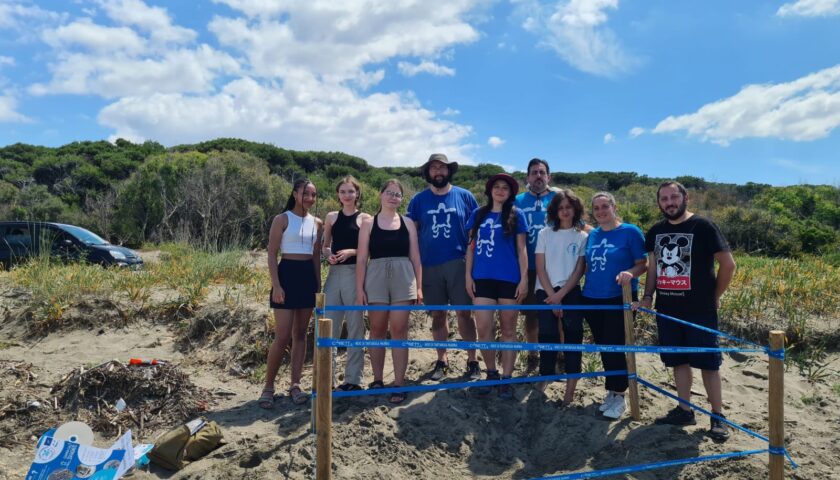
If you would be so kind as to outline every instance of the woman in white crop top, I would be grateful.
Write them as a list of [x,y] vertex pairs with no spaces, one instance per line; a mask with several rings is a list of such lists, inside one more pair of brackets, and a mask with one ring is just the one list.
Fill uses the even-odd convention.
[[[274,401],[274,381],[286,349],[291,342],[291,383],[289,395],[295,404],[305,403],[310,395],[302,390],[300,384],[306,348],[306,334],[315,303],[315,293],[320,290],[320,244],[322,221],[309,213],[315,202],[317,195],[315,185],[303,178],[294,183],[292,192],[282,213],[274,217],[269,234],[268,249],[268,268],[272,286],[269,303],[274,312],[275,324],[275,338],[268,352],[265,386],[258,402],[261,408],[272,409]],[[277,263],[278,249],[282,254],[281,262]]]

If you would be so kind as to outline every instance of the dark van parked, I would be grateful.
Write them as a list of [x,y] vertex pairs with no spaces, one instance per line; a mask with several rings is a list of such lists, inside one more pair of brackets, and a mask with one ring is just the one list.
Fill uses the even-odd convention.
[[46,222],[2,221],[0,225],[0,264],[7,269],[36,255],[45,254],[67,261],[85,261],[106,266],[124,266],[139,268],[143,263],[141,257],[131,249],[110,244],[99,236],[81,227],[63,224]]

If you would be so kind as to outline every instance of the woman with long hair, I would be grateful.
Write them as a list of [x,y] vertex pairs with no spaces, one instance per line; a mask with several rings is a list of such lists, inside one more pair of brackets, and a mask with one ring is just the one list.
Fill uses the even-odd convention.
[[[535,251],[536,274],[535,295],[538,302],[553,305],[580,305],[582,301],[579,284],[585,269],[584,255],[588,234],[584,229],[581,220],[585,211],[582,202],[571,190],[565,189],[557,192],[549,204],[546,217],[548,226],[539,231]],[[580,310],[540,310],[539,315],[539,343],[564,343],[581,344],[583,337],[583,317]],[[541,376],[556,375],[557,351],[541,351],[539,370]],[[581,352],[566,351],[563,357],[566,374],[581,373]],[[566,406],[573,402],[577,379],[569,379],[561,406]],[[542,381],[537,388],[543,392],[547,384]]]
[[[598,227],[589,233],[585,254],[586,262],[586,278],[582,293],[584,305],[623,305],[622,286],[630,284],[635,298],[637,294],[638,278],[647,269],[647,255],[642,231],[635,225],[624,223],[616,216],[616,204],[613,195],[607,192],[597,192],[592,197],[591,210]],[[584,313],[597,345],[625,345],[625,339],[622,310],[588,310]],[[606,418],[619,419],[626,409],[625,393],[628,387],[628,376],[618,375],[606,377],[605,385],[607,392],[604,403],[598,408]],[[605,371],[626,370],[626,357],[624,353],[613,353],[601,352],[601,358]]]
[[[329,212],[325,218],[323,247],[322,252],[330,266],[324,289],[327,306],[355,305],[356,297],[356,269],[358,242],[360,226],[370,215],[360,212],[358,207],[361,203],[361,186],[357,179],[352,176],[346,176],[340,180],[336,186],[336,192],[341,206],[341,210]],[[361,311],[328,311],[325,315],[333,320],[333,337],[338,338],[346,321],[348,339],[363,339],[365,335],[365,326]],[[345,368],[344,382],[336,388],[342,391],[361,390],[364,364],[364,350],[359,348],[347,349],[347,360]]]
[[[467,227],[470,231],[470,239],[466,256],[466,288],[475,305],[513,305],[521,302],[526,296],[528,287],[526,242],[527,224],[524,213],[513,205],[519,187],[517,181],[509,174],[501,173],[492,176],[485,184],[487,203],[473,212],[467,223]],[[487,380],[494,380],[512,378],[515,358],[515,351],[502,351],[502,376],[500,377],[496,364],[496,350],[482,350]],[[477,310],[475,314],[479,341],[493,341],[495,337],[495,310]],[[503,310],[499,312],[502,342],[516,342],[517,310]],[[499,398],[513,399],[513,392],[509,384],[499,386]],[[489,395],[493,389],[482,387],[478,389],[479,395]]]
[[[260,408],[271,409],[274,404],[274,384],[276,375],[286,350],[291,342],[291,385],[289,389],[289,396],[295,404],[304,404],[310,395],[302,390],[300,382],[306,351],[306,335],[315,302],[315,293],[320,290],[320,242],[322,222],[309,213],[315,203],[317,195],[315,185],[307,179],[300,179],[295,182],[283,212],[274,217],[269,233],[268,248],[268,268],[272,287],[269,303],[274,312],[275,326],[275,336],[268,353],[265,386],[258,401]],[[282,256],[277,263],[278,250]]]
[[[363,221],[360,228],[357,255],[356,278],[356,300],[359,305],[406,305],[422,303],[422,272],[415,224],[398,213],[404,193],[401,183],[394,178],[385,182],[380,191],[380,208],[376,215]],[[409,311],[369,311],[368,316],[370,323],[370,339],[385,339],[388,330],[392,340],[407,340]],[[369,385],[369,389],[384,388],[383,377],[385,354],[384,348],[371,348],[369,351],[374,379]],[[405,385],[405,374],[408,363],[408,350],[404,348],[392,349],[395,379],[394,386],[400,387]],[[402,404],[407,398],[405,391],[391,394],[389,401],[393,404]]]

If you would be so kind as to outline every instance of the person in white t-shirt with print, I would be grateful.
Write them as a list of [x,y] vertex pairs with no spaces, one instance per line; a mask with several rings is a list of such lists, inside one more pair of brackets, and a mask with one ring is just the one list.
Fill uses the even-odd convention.
[[[580,199],[570,190],[561,190],[552,198],[547,210],[548,225],[539,232],[535,249],[536,278],[535,295],[538,303],[561,305],[580,305],[582,301],[579,283],[585,269],[584,255],[588,234],[582,227],[584,208]],[[539,343],[561,343],[561,328],[567,343],[580,344],[583,338],[583,317],[580,310],[540,310],[539,315]],[[555,375],[558,352],[543,350],[540,354],[539,375]],[[581,352],[564,352],[565,373],[581,373]],[[561,406],[567,406],[573,401],[577,379],[569,379]],[[541,392],[545,389],[546,383],[542,382],[536,386]]]

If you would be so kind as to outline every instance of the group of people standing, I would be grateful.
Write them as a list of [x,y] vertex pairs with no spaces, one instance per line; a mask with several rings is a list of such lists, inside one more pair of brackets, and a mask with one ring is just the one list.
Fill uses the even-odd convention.
[[[405,190],[398,180],[389,180],[379,189],[379,211],[373,216],[359,211],[362,192],[359,182],[351,176],[341,179],[335,189],[342,207],[321,221],[309,213],[316,199],[315,185],[305,180],[296,181],[284,212],[274,218],[269,236],[268,261],[272,287],[270,303],[275,315],[275,338],[269,352],[265,388],[258,402],[263,409],[274,406],[274,379],[285,351],[291,343],[291,401],[304,404],[310,398],[300,387],[306,331],[320,284],[320,262],[322,255],[330,265],[324,289],[327,305],[451,305],[456,312],[459,337],[466,341],[493,341],[496,337],[496,310],[476,310],[474,319],[470,305],[546,304],[551,305],[623,305],[622,286],[630,284],[636,301],[639,277],[647,272],[644,295],[634,306],[650,307],[655,293],[657,310],[717,330],[717,309],[736,267],[722,234],[712,222],[687,211],[688,192],[676,181],[661,183],[656,200],[664,218],[645,235],[638,226],[623,222],[617,214],[615,198],[608,192],[597,192],[590,201],[592,227],[585,222],[585,205],[572,190],[551,188],[549,163],[536,157],[527,164],[526,191],[519,193],[519,182],[505,172],[490,176],[485,185],[486,204],[479,206],[472,193],[451,183],[459,165],[436,152],[419,169],[429,186],[410,200],[405,217],[399,213]],[[623,311],[617,309],[559,310],[527,311],[524,336],[527,342],[581,344],[586,320],[597,345],[624,345]],[[661,355],[666,366],[673,367],[679,398],[690,400],[693,367],[700,369],[713,412],[722,417],[720,354]],[[403,310],[370,310],[370,339],[407,339],[409,311]],[[658,319],[660,345],[717,347],[717,336],[683,325]],[[606,397],[599,409],[609,419],[619,419],[626,409],[627,376],[606,376]],[[505,379],[514,375],[515,351],[502,351],[500,369],[496,363],[496,351],[482,351],[486,380]],[[365,326],[361,311],[329,311],[336,338],[346,323],[348,339],[365,338]],[[337,390],[361,390],[363,386],[364,350],[349,348],[344,380]],[[384,388],[385,349],[369,348],[373,378],[368,389]],[[540,375],[556,375],[557,351],[528,357],[528,373],[538,367]],[[503,342],[516,342],[517,310],[499,310],[500,337]],[[431,311],[432,339],[445,342],[450,336],[446,310]],[[693,412],[681,404],[655,422],[679,425],[695,424]],[[393,348],[394,386],[404,386],[409,350]],[[429,377],[437,382],[447,377],[450,367],[445,349],[440,349]],[[600,353],[605,371],[627,369],[624,353]],[[483,375],[475,351],[468,351],[464,376],[477,381]],[[476,388],[477,395],[514,398],[510,385]],[[581,352],[564,352],[565,373],[581,373]],[[713,417],[709,434],[718,439],[728,438],[727,424]],[[570,379],[559,406],[572,404],[577,381]],[[388,401],[396,405],[406,401],[406,392],[392,393]]]

